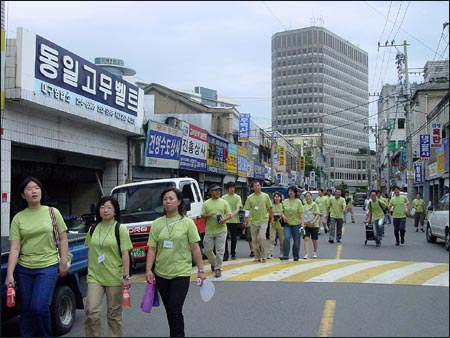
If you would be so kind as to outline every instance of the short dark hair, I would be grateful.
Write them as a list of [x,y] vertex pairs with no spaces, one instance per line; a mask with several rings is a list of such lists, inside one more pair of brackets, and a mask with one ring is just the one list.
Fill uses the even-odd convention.
[[295,186],[289,186],[287,190],[288,194],[290,189],[291,190],[295,193],[295,197],[298,197],[298,188]]
[[[178,212],[181,216],[185,216],[185,207],[182,192],[178,189],[174,187],[168,187],[170,188],[166,188],[161,194],[161,197],[160,197],[162,204],[165,194],[172,191],[173,192],[174,192],[178,200],[182,202],[180,204],[178,207]],[[164,210],[163,215],[166,215],[166,210]]]
[[15,204],[13,214],[17,213],[23,210],[28,207],[28,202],[24,199],[22,198],[22,194],[23,194],[26,186],[31,182],[33,182],[37,184],[41,190],[41,202],[40,200],[41,205],[45,205],[46,203],[46,193],[42,183],[37,179],[35,177],[29,176],[22,180],[19,184],[17,188],[17,190],[15,194]]
[[102,220],[100,213],[100,209],[106,202],[110,201],[114,208],[114,212],[115,212],[114,218],[117,222],[121,222],[121,219],[120,206],[116,198],[112,196],[108,195],[104,196],[103,196],[97,204],[96,211],[96,224],[99,224]]
[[235,187],[236,185],[234,181],[229,181],[229,182],[225,184],[226,189],[228,189],[230,187]]

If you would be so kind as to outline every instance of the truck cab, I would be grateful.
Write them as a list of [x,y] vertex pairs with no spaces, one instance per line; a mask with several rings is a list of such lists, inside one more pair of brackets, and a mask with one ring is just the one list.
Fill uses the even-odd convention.
[[202,195],[197,181],[192,178],[187,177],[183,178],[174,178],[143,181],[116,186],[110,193],[119,201],[122,224],[127,226],[133,246],[131,253],[132,259],[132,267],[135,268],[137,262],[145,262],[148,248],[147,243],[152,223],[157,218],[163,215],[164,211],[161,200],[161,195],[164,190],[170,187],[175,187],[181,191],[185,202],[189,202],[187,216],[195,221],[200,235],[205,232],[205,220],[200,218],[203,201]]

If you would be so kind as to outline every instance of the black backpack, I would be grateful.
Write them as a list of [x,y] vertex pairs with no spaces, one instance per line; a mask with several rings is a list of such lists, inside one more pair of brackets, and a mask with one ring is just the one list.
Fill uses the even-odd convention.
[[[115,226],[115,235],[119,251],[120,258],[122,256],[122,252],[120,242],[120,236],[119,231],[121,223],[117,222]],[[132,268],[133,264],[132,261],[131,250],[128,250],[129,260],[129,274],[131,277],[132,273]],[[95,224],[90,227],[89,232],[92,238],[93,233],[96,228],[97,224]]]

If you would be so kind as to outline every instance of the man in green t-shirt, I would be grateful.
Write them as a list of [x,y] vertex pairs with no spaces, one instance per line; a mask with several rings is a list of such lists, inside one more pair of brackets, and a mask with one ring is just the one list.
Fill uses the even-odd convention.
[[385,202],[377,197],[377,191],[373,189],[370,193],[370,200],[368,204],[368,211],[366,215],[366,222],[372,222],[373,227],[374,231],[375,242],[377,247],[380,247],[383,233],[384,215],[384,210],[386,206]]
[[328,199],[327,195],[324,195],[324,193],[323,189],[318,189],[319,198],[318,196],[315,201],[319,207],[320,217],[320,228],[319,233],[320,235],[321,231],[325,231],[325,234],[328,230],[327,223],[328,216],[327,212],[328,206]]
[[349,191],[345,191],[346,210],[344,214],[344,223],[348,222],[347,221],[347,214],[350,214],[352,223],[355,223],[353,209],[353,198],[350,193]]
[[337,243],[341,243],[342,232],[344,213],[346,209],[346,204],[345,199],[341,196],[342,190],[337,188],[335,191],[335,196],[330,199],[329,207],[330,213],[329,243],[334,243],[335,233],[336,235],[336,239]]
[[249,225],[251,228],[251,233],[255,258],[255,262],[261,261],[265,263],[267,258],[265,250],[266,232],[268,224],[273,225],[273,219],[272,202],[268,194],[261,191],[261,184],[257,181],[253,181],[252,186],[254,193],[250,194],[245,202],[244,209],[246,212],[244,223]]
[[405,238],[404,240],[406,229],[406,216],[409,212],[409,207],[410,203],[406,196],[400,195],[400,189],[397,185],[394,188],[394,197],[391,198],[389,205],[392,210],[392,214],[394,229],[394,233],[396,240],[396,246],[398,246],[405,243]]
[[[214,184],[209,188],[210,198],[204,202],[201,211],[201,217],[206,219],[206,223],[205,236],[203,241],[205,254],[206,255],[211,266],[211,270],[215,272],[215,278],[221,278],[221,269],[225,248],[225,243],[227,232],[226,222],[231,219],[231,211],[228,202],[221,198],[221,189],[219,185]],[[214,255],[214,247],[216,251]]]
[[235,192],[236,185],[234,181],[229,181],[226,185],[227,194],[223,195],[222,198],[227,201],[230,206],[231,214],[231,219],[226,223],[230,238],[231,243],[230,252],[228,249],[228,241],[226,238],[225,247],[224,261],[227,261],[229,257],[229,253],[231,253],[231,258],[232,260],[236,259],[236,254],[237,236],[239,229],[240,231],[241,224],[239,220],[239,212],[242,205],[243,207],[241,197],[237,194]]

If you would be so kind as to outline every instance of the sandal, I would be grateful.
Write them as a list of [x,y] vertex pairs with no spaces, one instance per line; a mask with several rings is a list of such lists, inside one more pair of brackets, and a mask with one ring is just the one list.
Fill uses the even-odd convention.
[[254,259],[253,262],[261,262],[261,259]]
[[261,262],[265,263],[267,259],[266,257],[265,257],[261,259]]

